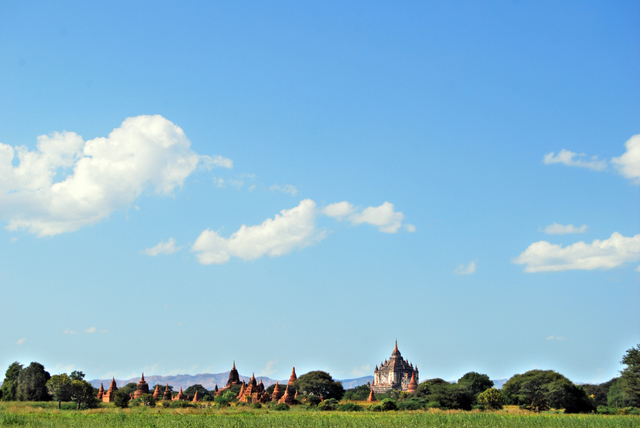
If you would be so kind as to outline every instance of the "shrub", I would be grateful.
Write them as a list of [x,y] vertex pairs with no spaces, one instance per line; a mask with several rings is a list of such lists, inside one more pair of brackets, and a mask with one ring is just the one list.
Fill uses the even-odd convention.
[[287,411],[291,408],[285,403],[278,403],[272,407],[273,410],[280,411]]
[[372,405],[368,407],[368,410],[374,412],[381,412],[382,410],[382,409],[381,405]]
[[262,404],[258,402],[256,402],[251,404],[251,407],[255,409],[259,409],[262,408]]
[[489,388],[478,395],[478,403],[482,405],[486,405],[490,409],[502,409],[503,407],[504,399],[501,391],[495,388]]
[[423,408],[425,404],[426,403],[422,400],[416,399],[409,399],[398,403],[397,406],[399,410],[418,410]]
[[383,411],[392,411],[397,410],[397,406],[395,401],[389,398],[388,398],[381,401],[380,405]]
[[325,400],[318,405],[318,410],[329,411],[336,410],[339,403],[336,399],[332,398]]
[[172,401],[170,405],[170,408],[191,408],[196,407],[190,403],[186,401],[180,400],[175,400],[177,401]]
[[425,406],[426,409],[435,408],[441,408],[441,403],[436,401],[429,401]]
[[306,397],[306,403],[311,406],[316,406],[322,402],[319,397],[318,397],[314,395],[310,395]]
[[151,407],[152,408],[156,406],[156,400],[153,396],[152,394],[148,393],[146,394],[142,394],[139,398],[141,404],[147,407]]
[[171,404],[169,401],[162,401],[162,407],[165,408],[169,408]]
[[471,408],[474,410],[485,411],[486,409],[484,405],[480,404],[479,405],[475,405]]
[[342,411],[362,411],[363,407],[357,404],[353,403],[346,403],[344,404],[339,404],[337,408],[337,410]]
[[246,402],[240,401],[235,404],[235,407],[245,407],[249,404]]

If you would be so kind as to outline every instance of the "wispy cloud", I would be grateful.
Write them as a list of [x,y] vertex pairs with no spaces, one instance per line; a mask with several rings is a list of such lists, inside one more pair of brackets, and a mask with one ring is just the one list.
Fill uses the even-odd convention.
[[233,162],[232,160],[219,155],[217,156],[200,155],[199,158],[201,164],[204,169],[210,170],[214,168],[221,167],[229,169],[233,168]]
[[63,332],[63,334],[68,334],[73,335],[78,334],[78,331],[67,329],[66,328]]
[[[330,204],[321,210],[324,215],[335,218],[338,220],[348,219],[352,225],[369,224],[377,227],[379,231],[387,233],[396,233],[401,226],[404,218],[404,214],[395,210],[394,204],[386,202],[377,207],[370,206],[359,211],[350,203],[346,201],[336,203]],[[415,226],[411,225],[407,225],[407,230],[411,232],[415,231]]]
[[568,166],[578,167],[591,169],[595,171],[601,171],[606,169],[608,162],[605,160],[599,160],[596,155],[587,160],[585,153],[576,153],[563,149],[556,155],[554,151],[544,156],[544,164],[550,164],[561,163]]
[[543,160],[545,164],[551,164],[560,163],[568,166],[586,168],[596,171],[604,171],[610,163],[618,173],[629,180],[634,184],[640,185],[640,133],[631,137],[625,144],[626,151],[621,156],[612,158],[611,161],[604,159],[600,159],[596,156],[587,157],[584,153],[577,153],[564,149],[557,154],[553,152],[546,154]]
[[276,184],[272,185],[268,188],[272,191],[277,191],[288,194],[293,195],[294,195],[298,194],[298,190],[295,186],[290,184],[285,185],[281,185],[283,186]]
[[21,345],[25,344],[27,339],[25,338],[21,338],[19,339],[18,339],[16,343],[18,344],[16,345]]
[[564,341],[567,339],[565,338],[560,336],[556,336],[552,335],[546,338],[546,340],[551,341]]
[[354,367],[351,371],[351,375],[358,377],[366,376],[372,372],[371,368],[372,367],[368,364],[356,367]]
[[172,254],[180,250],[183,247],[175,247],[175,238],[171,238],[167,241],[161,241],[155,246],[142,251],[142,253],[146,254],[150,256],[157,256],[161,254],[167,255]]
[[261,370],[260,375],[267,376],[269,376],[273,374],[277,371],[276,368],[278,365],[278,361],[276,360],[271,360],[266,363],[265,367]]
[[613,268],[626,263],[636,262],[640,260],[640,234],[630,237],[626,237],[615,231],[610,238],[603,240],[594,240],[590,245],[582,241],[564,247],[552,244],[546,241],[541,241],[533,243],[512,262],[525,265],[524,271],[528,273],[573,270],[587,270]]
[[473,260],[475,261],[471,261],[468,265],[461,264],[457,267],[454,270],[454,274],[459,275],[469,275],[475,273],[477,266],[477,260]]
[[556,223],[552,223],[554,224],[546,226],[543,230],[545,234],[553,235],[576,234],[580,234],[586,232],[587,228],[587,225],[583,225],[579,227],[576,227],[572,224],[567,225],[563,225]]
[[92,327],[85,329],[84,332],[90,334],[92,334],[96,332],[97,331],[96,327]]

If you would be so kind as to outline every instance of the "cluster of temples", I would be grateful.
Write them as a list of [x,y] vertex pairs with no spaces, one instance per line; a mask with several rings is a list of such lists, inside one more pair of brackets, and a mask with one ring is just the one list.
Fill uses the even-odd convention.
[[[390,390],[399,390],[414,393],[417,389],[419,376],[418,367],[403,358],[398,348],[396,341],[391,357],[375,367],[373,383],[369,385],[371,389],[368,401],[376,401],[375,393],[384,393]],[[280,403],[293,404],[298,397],[298,393],[290,391],[289,387],[293,385],[297,378],[294,366],[288,382],[283,392],[281,387],[277,381],[271,394],[267,392],[262,380],[258,382],[253,374],[248,382],[241,381],[234,362],[226,385],[219,389],[217,383],[213,391],[215,396],[219,396],[235,386],[240,385],[240,391],[236,398],[239,402],[258,403],[276,402]],[[187,400],[195,402],[200,401],[204,398],[197,392],[192,396],[184,394],[181,386],[177,395],[173,396],[167,384],[162,395],[157,384],[152,396],[157,400],[168,401]],[[97,398],[105,402],[114,402],[115,394],[118,389],[113,377],[109,389],[105,391],[101,383]],[[132,400],[150,392],[148,383],[144,380],[144,372],[137,384],[135,393],[129,394]]]
[[[274,401],[291,405],[298,396],[297,391],[293,394],[289,389],[297,379],[294,366],[291,375],[283,393],[277,381],[272,394],[267,393],[262,380],[258,382],[253,374],[248,383],[240,380],[240,377],[234,362],[231,370],[229,374],[229,378],[225,386],[219,389],[217,383],[213,391],[215,396],[223,394],[234,386],[240,385],[240,391],[236,398],[241,402],[254,403],[252,402],[264,403]],[[192,396],[184,394],[181,386],[177,395],[173,396],[168,384],[167,384],[162,395],[157,384],[152,395],[156,400],[169,401],[186,400],[194,402],[202,401],[203,397],[197,392]],[[107,402],[114,402],[117,389],[115,378],[113,378],[108,390],[105,390],[102,384],[99,389],[97,399]],[[137,384],[135,393],[130,394],[130,399],[136,399],[143,395],[150,393],[149,384],[144,380],[144,372]]]

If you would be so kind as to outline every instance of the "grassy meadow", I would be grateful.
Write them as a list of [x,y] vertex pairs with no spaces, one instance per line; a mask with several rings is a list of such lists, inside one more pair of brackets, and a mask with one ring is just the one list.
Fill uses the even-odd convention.
[[[246,407],[165,409],[159,406],[154,408],[138,407],[121,410],[110,404],[103,404],[97,409],[76,411],[71,404],[64,403],[62,411],[57,409],[57,403],[1,402],[0,407],[0,426],[25,427],[157,427],[375,427],[592,427],[640,427],[640,416],[622,415],[598,415],[594,414],[568,415],[553,412],[536,414],[524,411],[515,406],[506,406],[504,410],[489,412],[444,411],[440,410],[391,412],[324,412],[310,409],[306,406],[297,406],[288,411],[275,411],[267,408],[255,409]],[[369,403],[357,403],[364,406]]]

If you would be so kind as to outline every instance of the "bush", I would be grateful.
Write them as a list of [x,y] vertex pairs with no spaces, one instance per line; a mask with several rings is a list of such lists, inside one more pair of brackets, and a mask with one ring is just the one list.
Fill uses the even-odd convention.
[[314,395],[310,395],[306,397],[306,403],[311,406],[316,406],[322,402],[319,397],[318,397]]
[[436,401],[429,401],[425,406],[426,409],[435,408],[441,408],[441,403]]
[[342,404],[338,405],[337,410],[342,411],[362,411],[363,407],[357,404],[353,403],[344,403],[346,404]]
[[325,400],[318,405],[318,410],[329,411],[336,410],[339,403],[336,399],[332,398]]
[[471,408],[474,410],[485,411],[486,409],[484,405],[480,404],[479,405],[475,405]]
[[417,399],[413,398],[415,399],[409,399],[398,403],[397,406],[399,410],[417,410],[421,409],[425,406],[425,402],[422,400]]
[[382,409],[381,405],[370,405],[367,410],[374,412],[381,412],[382,410]]
[[139,398],[140,401],[143,406],[154,408],[156,405],[156,400],[151,393],[146,393],[146,394],[142,394]]
[[388,398],[381,401],[380,405],[383,411],[392,411],[397,410],[397,406],[395,401],[389,398]]
[[172,401],[170,405],[170,408],[191,408],[196,407],[190,403],[186,401],[180,400],[175,400],[177,401]]
[[258,402],[256,402],[251,404],[251,407],[255,409],[259,409],[262,408],[262,404]]
[[240,401],[235,404],[235,407],[245,407],[249,404],[246,402]]
[[273,410],[280,411],[287,411],[291,408],[285,403],[278,403],[272,407]]
[[161,404],[162,402],[162,407],[165,408],[169,408],[171,404],[169,401],[162,401]]

